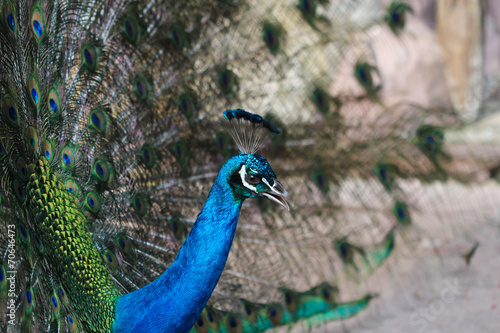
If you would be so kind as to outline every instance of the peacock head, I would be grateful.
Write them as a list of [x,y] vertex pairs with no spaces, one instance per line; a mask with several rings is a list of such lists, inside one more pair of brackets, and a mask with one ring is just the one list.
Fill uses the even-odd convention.
[[240,166],[234,171],[230,179],[230,183],[235,194],[245,198],[266,197],[282,205],[285,209],[290,210],[291,197],[281,184],[276,178],[275,174],[267,160],[256,153],[252,154],[241,153],[238,157],[242,162]]
[[262,119],[263,118],[240,109],[228,110],[224,112],[224,116],[228,121],[230,125],[229,131],[236,143],[240,151],[239,156],[232,158],[239,162],[232,174],[229,181],[234,193],[239,196],[245,198],[266,197],[282,205],[285,209],[290,210],[291,198],[289,194],[278,180],[275,173],[266,159],[256,153],[264,137],[263,133],[263,129],[276,134],[280,133],[279,129],[271,123]]

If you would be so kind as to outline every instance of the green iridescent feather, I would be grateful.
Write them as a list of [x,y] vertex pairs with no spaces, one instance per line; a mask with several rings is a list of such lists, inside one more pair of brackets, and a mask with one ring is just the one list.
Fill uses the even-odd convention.
[[[398,1],[386,7],[378,0],[349,1],[305,0],[286,2],[246,1],[242,0],[186,1],[28,1],[4,0],[0,5],[0,249],[0,332],[112,332],[118,297],[149,285],[169,267],[192,228],[220,168],[228,158],[238,154],[237,146],[220,122],[223,110],[241,108],[257,113],[283,130],[279,136],[262,137],[262,151],[296,203],[289,213],[268,199],[248,200],[243,207],[230,254],[219,283],[191,332],[260,332],[280,326],[312,327],[331,321],[344,320],[370,307],[372,298],[385,291],[367,282],[375,272],[386,273],[388,279],[400,277],[391,273],[405,251],[413,254],[417,242],[431,236],[423,226],[426,220],[438,225],[452,213],[455,231],[462,231],[468,223],[481,220],[494,205],[498,186],[487,182],[500,163],[496,145],[481,149],[450,131],[468,128],[458,112],[418,105],[414,100],[391,100],[396,82],[388,82],[386,59],[376,52],[380,47],[391,54],[406,54],[408,16],[414,13],[408,4]],[[377,40],[378,31],[388,40]],[[15,304],[11,314],[8,301]],[[11,290],[10,276],[16,281]]]

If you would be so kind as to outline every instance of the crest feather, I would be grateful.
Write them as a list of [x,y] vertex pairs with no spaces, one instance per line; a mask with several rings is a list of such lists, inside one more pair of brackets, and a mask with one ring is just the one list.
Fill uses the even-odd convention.
[[257,152],[264,138],[266,130],[276,134],[280,134],[280,130],[273,124],[265,120],[261,116],[250,113],[242,109],[235,109],[233,110],[228,110],[223,113],[224,117],[227,121],[229,133],[235,142],[238,148],[241,153],[253,154]]

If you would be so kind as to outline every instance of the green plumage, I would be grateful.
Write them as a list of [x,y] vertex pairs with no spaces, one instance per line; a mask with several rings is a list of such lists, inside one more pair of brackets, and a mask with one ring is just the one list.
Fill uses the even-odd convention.
[[[375,296],[387,292],[368,282],[376,270],[388,281],[402,282],[396,270],[402,261],[414,260],[423,243],[437,253],[443,237],[453,238],[482,223],[499,204],[500,188],[493,179],[500,164],[498,142],[478,143],[479,133],[468,137],[466,130],[473,128],[449,102],[412,96],[419,73],[431,73],[445,64],[435,58],[431,69],[420,62],[406,79],[405,70],[423,34],[408,32],[409,15],[417,15],[408,3],[371,0],[304,0],[284,1],[238,0],[138,1],[126,0],[60,1],[3,0],[0,9],[0,332],[112,332],[117,298],[152,283],[170,266],[197,217],[220,167],[238,152],[226,129],[220,123],[222,110],[240,108],[257,113],[282,129],[281,135],[263,138],[262,152],[294,199],[295,206],[290,213],[263,199],[245,201],[226,267],[213,294],[191,332],[259,332],[282,326],[309,327],[354,316],[372,305]],[[416,271],[411,284],[428,283]]]
[[110,331],[112,327],[115,303],[120,293],[114,284],[92,239],[84,215],[75,202],[75,196],[68,192],[66,188],[42,158],[35,167],[26,186],[27,196],[25,204],[25,208],[29,215],[24,217],[32,221],[33,230],[43,247],[43,256],[58,278],[59,283],[64,289],[73,306],[72,311],[77,314],[84,330],[101,332]]

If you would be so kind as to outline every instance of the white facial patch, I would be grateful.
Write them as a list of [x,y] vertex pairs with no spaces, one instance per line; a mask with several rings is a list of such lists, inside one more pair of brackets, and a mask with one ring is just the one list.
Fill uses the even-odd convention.
[[238,173],[239,173],[242,181],[242,183],[245,187],[254,192],[257,193],[257,188],[246,181],[245,177],[247,173],[246,171],[246,167],[244,164],[241,169],[240,169]]
[[265,178],[260,179],[271,189],[272,189],[272,187]]

